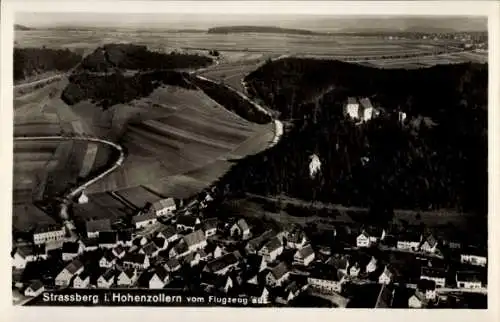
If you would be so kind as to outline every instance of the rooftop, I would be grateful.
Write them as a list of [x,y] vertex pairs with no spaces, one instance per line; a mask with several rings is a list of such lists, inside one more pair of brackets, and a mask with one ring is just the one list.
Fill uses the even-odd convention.
[[83,264],[78,260],[76,259],[74,260],[68,264],[65,268],[69,273],[74,274],[82,267],[83,267]]
[[204,241],[206,240],[206,238],[204,232],[201,230],[197,230],[183,237],[183,239],[188,246],[188,247],[199,244]]
[[237,264],[239,260],[237,255],[234,253],[228,253],[212,261],[207,264],[207,267],[210,271],[215,273],[222,270],[227,267],[231,265]]
[[179,216],[176,223],[179,225],[182,225],[188,227],[195,227],[196,225],[197,218],[193,216],[189,215],[182,215],[184,216]]
[[289,272],[289,269],[286,263],[285,262],[281,262],[269,270],[271,271],[271,273],[275,279],[279,280],[280,279],[287,273]]
[[111,219],[107,218],[105,219],[90,220],[86,222],[86,231],[89,233],[104,231],[110,231],[111,229]]
[[166,208],[175,207],[175,202],[173,198],[165,198],[167,199],[162,199],[154,203],[153,204],[152,206],[154,211],[156,211],[161,210]]
[[127,262],[139,264],[143,264],[145,260],[146,256],[145,254],[135,253],[128,253],[124,256],[123,261],[123,262]]
[[146,212],[137,215],[132,218],[132,220],[134,224],[143,222],[148,221],[154,219],[156,219],[156,215],[154,213],[150,212]]

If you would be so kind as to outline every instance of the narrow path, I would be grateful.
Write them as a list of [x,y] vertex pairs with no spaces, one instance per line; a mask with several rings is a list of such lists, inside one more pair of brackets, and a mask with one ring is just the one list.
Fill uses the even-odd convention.
[[70,140],[75,141],[84,141],[104,144],[112,147],[121,153],[117,161],[109,168],[78,186],[73,188],[65,194],[66,195],[62,198],[61,209],[59,215],[65,226],[67,231],[73,238],[77,237],[74,224],[68,214],[68,208],[73,198],[74,198],[82,192],[88,187],[112,172],[122,165],[125,159],[125,154],[123,148],[117,144],[103,139],[81,136],[82,137],[72,136],[37,136],[33,137],[14,137],[14,141],[49,141],[53,140],[68,141]]

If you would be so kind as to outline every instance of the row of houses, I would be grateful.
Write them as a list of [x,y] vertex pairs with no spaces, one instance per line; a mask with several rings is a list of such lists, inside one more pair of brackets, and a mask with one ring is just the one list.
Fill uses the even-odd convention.
[[[406,231],[395,236],[396,241],[395,248],[399,250],[408,251],[429,253],[430,254],[435,254],[439,248],[440,242],[432,233],[424,234],[410,231]],[[460,246],[460,259],[461,263],[484,267],[487,265],[487,252],[483,249],[469,245],[462,247],[459,245],[456,247]],[[367,248],[376,245],[380,242],[385,240],[388,235],[384,229],[363,229],[360,234],[356,237],[356,246],[360,248]],[[448,245],[448,247],[456,246],[456,243],[452,243],[455,245]]]

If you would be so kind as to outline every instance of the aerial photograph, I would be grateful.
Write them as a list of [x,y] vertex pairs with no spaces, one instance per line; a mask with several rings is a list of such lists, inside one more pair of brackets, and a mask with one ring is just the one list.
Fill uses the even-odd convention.
[[15,306],[193,306],[436,309],[487,309],[488,269],[488,41],[487,16],[365,16],[241,14],[104,13],[16,12],[14,29],[13,90],[12,300]]

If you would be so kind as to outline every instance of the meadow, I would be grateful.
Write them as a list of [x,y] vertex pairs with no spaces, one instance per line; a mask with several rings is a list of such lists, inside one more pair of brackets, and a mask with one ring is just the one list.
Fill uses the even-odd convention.
[[[73,135],[87,135],[105,138],[120,143],[127,152],[126,162],[118,170],[89,188],[91,204],[80,207],[79,216],[85,216],[85,208],[96,216],[119,217],[130,210],[106,192],[115,191],[137,205],[151,198],[144,190],[151,191],[158,196],[190,197],[211,184],[231,168],[234,160],[262,151],[268,147],[274,136],[274,124],[258,125],[245,120],[223,107],[199,90],[190,90],[174,86],[161,86],[145,97],[139,97],[129,102],[114,105],[104,110],[88,99],[70,106],[59,97],[68,84],[68,79],[64,76],[44,87],[29,91],[19,91],[14,100],[14,135],[19,136],[58,135],[62,133]],[[433,54],[458,45],[456,41],[385,39],[381,37],[363,37],[326,35],[219,34],[125,30],[103,30],[73,31],[43,30],[15,31],[15,47],[43,47],[57,49],[69,49],[81,55],[90,54],[97,46],[108,43],[125,42],[148,46],[152,50],[168,53],[172,51],[208,55],[210,50],[220,51],[219,63],[204,69],[199,73],[210,79],[216,80],[245,93],[244,77],[267,61],[283,55],[308,56],[342,60],[357,59],[359,64],[382,68],[413,68],[467,61],[487,61],[487,54],[471,53]],[[107,166],[111,155],[109,148],[81,142],[43,142],[15,149],[14,190],[15,204],[29,203],[37,185],[36,195],[41,196],[45,190],[57,194],[81,178]],[[396,55],[417,55],[420,57],[381,59],[376,57]],[[19,216],[31,213],[24,211]]]

